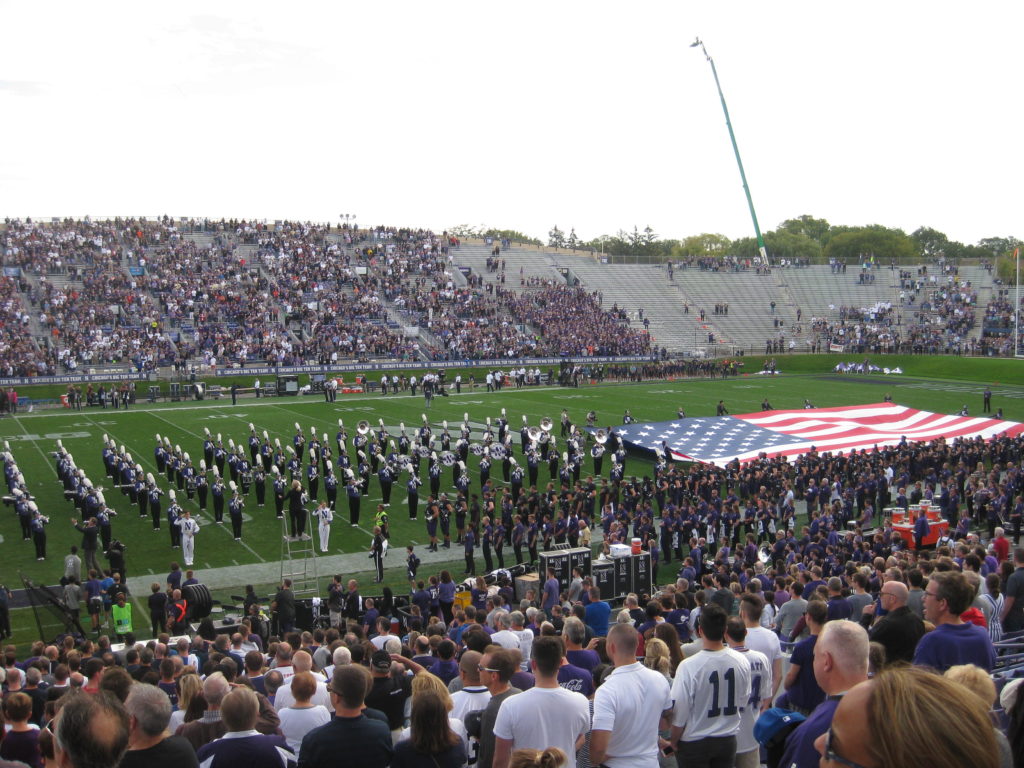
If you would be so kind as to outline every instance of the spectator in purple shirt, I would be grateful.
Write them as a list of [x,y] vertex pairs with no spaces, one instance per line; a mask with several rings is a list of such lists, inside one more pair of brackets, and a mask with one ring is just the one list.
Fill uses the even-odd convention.
[[558,603],[560,591],[560,586],[552,568],[547,568],[547,578],[544,584],[542,608],[546,615],[550,616],[552,612],[553,607]]
[[829,579],[828,583],[829,599],[827,604],[828,612],[828,620],[846,619],[850,619],[852,615],[852,605],[842,596],[842,580],[838,577],[834,576]]
[[808,716],[825,698],[825,694],[816,680],[813,666],[816,644],[823,627],[828,620],[828,606],[820,600],[813,600],[808,602],[805,618],[810,635],[796,644],[793,650],[789,670],[784,681],[789,708]]
[[438,645],[437,652],[437,659],[428,670],[431,673],[438,677],[447,685],[459,675],[458,663],[454,659],[456,651],[456,646],[451,640],[445,639]]
[[974,591],[963,574],[955,571],[933,573],[926,587],[924,598],[925,619],[935,625],[935,629],[922,637],[917,646],[914,656],[914,664],[931,667],[941,673],[952,666],[962,664],[974,664],[990,672],[995,664],[995,652],[988,631],[983,627],[962,620],[961,614],[971,606],[975,596]]

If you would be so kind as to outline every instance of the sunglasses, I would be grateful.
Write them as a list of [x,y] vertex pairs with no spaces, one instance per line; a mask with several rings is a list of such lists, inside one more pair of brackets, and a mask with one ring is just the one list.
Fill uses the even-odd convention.
[[832,742],[834,734],[833,729],[830,727],[826,735],[824,746],[824,759],[849,768],[866,768],[860,764],[849,760],[838,755],[832,748]]

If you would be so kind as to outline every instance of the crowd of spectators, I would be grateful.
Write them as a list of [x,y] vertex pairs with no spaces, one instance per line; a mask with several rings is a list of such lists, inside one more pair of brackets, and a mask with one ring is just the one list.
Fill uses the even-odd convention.
[[[118,219],[102,222],[63,220],[56,222],[8,221],[2,240],[5,266],[18,267],[31,279],[21,288],[22,302],[35,319],[26,326],[37,334],[39,352],[18,361],[24,371],[61,372],[99,365],[129,365],[144,371],[167,365],[298,364],[387,357],[400,360],[509,358],[537,356],[651,354],[648,333],[629,327],[628,315],[617,307],[603,309],[601,295],[520,273],[519,292],[507,289],[505,283],[459,269],[453,256],[459,242],[446,233],[383,227],[363,229],[297,222],[174,220],[166,217],[154,220]],[[823,316],[782,329],[767,343],[772,352],[818,350],[837,344],[855,352],[1005,354],[1009,305],[1003,296],[987,307],[982,341],[971,338],[976,319],[977,290],[959,277],[956,265],[940,264],[900,272],[900,306],[840,307],[838,321]],[[755,261],[727,257],[679,259],[669,267],[731,272],[761,269]],[[488,257],[489,274],[503,277],[509,256],[500,250]],[[423,329],[422,336],[408,336],[403,324]],[[843,273],[845,264],[834,262],[833,271]]]
[[20,301],[18,279],[0,275],[0,370],[4,376],[24,376],[47,375],[55,372],[51,363],[40,351],[29,332],[30,316]]

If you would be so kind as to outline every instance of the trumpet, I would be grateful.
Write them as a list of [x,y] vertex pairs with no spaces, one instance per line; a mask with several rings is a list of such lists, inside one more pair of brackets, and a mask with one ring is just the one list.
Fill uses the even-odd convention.
[[362,420],[357,423],[357,433],[364,436],[370,432],[370,427],[369,422],[365,420]]

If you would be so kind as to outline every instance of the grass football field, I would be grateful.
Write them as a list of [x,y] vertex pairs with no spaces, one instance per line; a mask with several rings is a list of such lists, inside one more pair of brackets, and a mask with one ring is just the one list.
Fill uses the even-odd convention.
[[[135,405],[129,410],[86,408],[79,412],[48,409],[0,419],[0,438],[7,442],[42,513],[49,516],[47,560],[37,563],[32,541],[22,541],[18,521],[11,507],[0,508],[0,582],[20,588],[19,572],[40,583],[55,584],[61,576],[63,555],[82,538],[69,521],[76,513],[71,501],[65,501],[51,455],[59,438],[96,485],[106,485],[106,503],[120,514],[113,521],[113,535],[126,544],[128,577],[150,575],[161,584],[171,561],[181,561],[181,550],[172,550],[166,520],[158,533],[105,478],[101,455],[103,434],[109,435],[167,490],[167,479],[157,474],[153,452],[157,433],[189,452],[196,466],[203,454],[204,427],[245,446],[250,424],[289,445],[297,422],[307,434],[311,426],[333,443],[339,417],[349,432],[349,452],[360,419],[376,428],[381,418],[395,440],[402,422],[413,437],[425,412],[437,436],[446,419],[454,444],[465,413],[477,439],[487,418],[495,421],[504,407],[512,430],[518,432],[524,414],[532,426],[546,416],[554,421],[557,436],[560,411],[566,408],[574,423],[584,425],[586,412],[595,410],[599,427],[619,425],[627,407],[638,422],[672,419],[681,406],[689,416],[713,415],[720,399],[733,415],[757,411],[766,397],[775,409],[801,408],[805,399],[820,407],[881,402],[887,393],[899,404],[942,413],[956,413],[966,403],[974,415],[981,412],[981,393],[988,385],[993,391],[993,408],[1002,408],[1005,419],[1024,422],[1024,370],[1017,361],[1001,361],[998,371],[983,360],[922,358],[929,377],[915,376],[911,367],[901,376],[835,375],[823,364],[818,371],[769,377],[750,374],[728,379],[681,379],[633,384],[582,384],[579,388],[531,387],[488,393],[483,386],[434,400],[428,412],[420,395],[341,395],[330,405],[320,396],[240,399],[234,407],[228,400]],[[233,540],[230,524],[213,525],[212,509],[198,517],[202,530],[196,540],[195,570],[202,582],[203,571],[279,561],[282,554],[282,527],[274,512],[271,492],[265,508],[257,509],[254,491],[246,501],[242,543]],[[421,462],[420,522],[407,520],[404,473],[395,480],[390,517],[392,546],[398,550],[388,563],[387,584],[405,590],[401,549],[410,542],[426,546],[423,508],[428,492],[427,461]],[[363,498],[361,528],[350,528],[344,488],[340,488],[330,554],[367,552],[374,511],[381,498],[379,484],[371,477],[370,495]],[[647,456],[630,456],[626,476],[649,474],[653,464]],[[477,458],[470,454],[471,491],[478,489]],[[451,469],[444,469],[441,489],[453,492]],[[198,515],[198,505],[181,494],[178,502]],[[453,544],[450,562],[462,565],[462,549]],[[496,462],[491,477],[500,486],[500,463]],[[18,626],[31,619],[14,617],[16,639],[20,641]],[[548,482],[547,466],[542,465],[538,482]],[[588,457],[581,476],[586,477],[592,466]],[[238,588],[249,581],[240,571]],[[658,578],[671,578],[667,567]],[[518,434],[512,435],[518,455]]]

